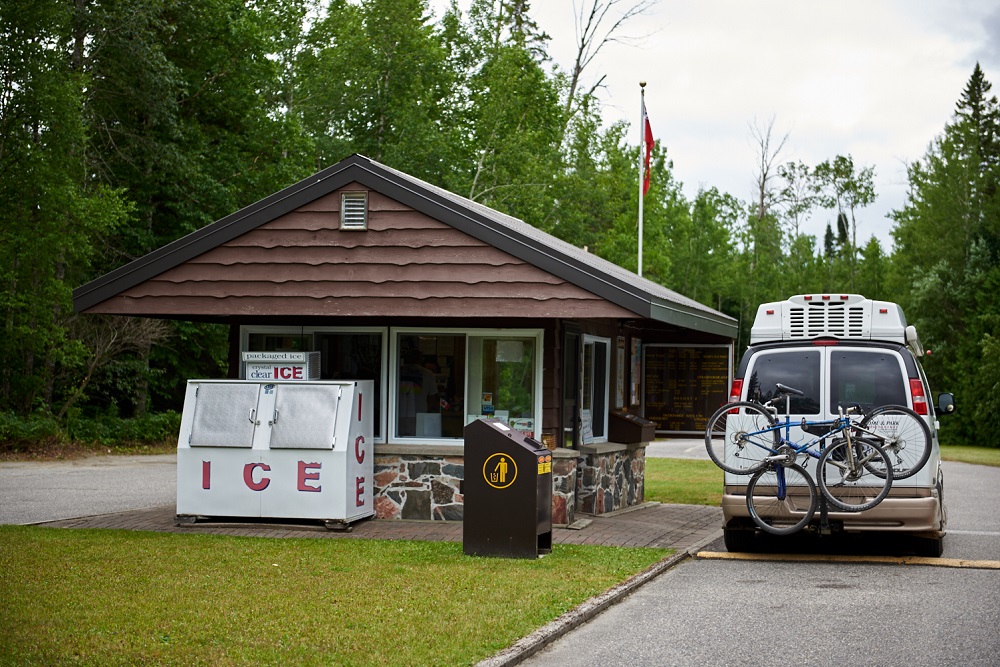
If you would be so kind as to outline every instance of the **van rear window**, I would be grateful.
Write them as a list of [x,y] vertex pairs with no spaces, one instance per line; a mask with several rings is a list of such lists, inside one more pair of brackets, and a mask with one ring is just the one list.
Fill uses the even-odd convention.
[[[803,415],[815,415],[820,413],[820,351],[816,349],[767,352],[757,355],[754,359],[749,378],[747,397],[764,402],[779,396],[776,385],[779,383],[803,391],[805,396],[791,396],[791,413]],[[784,412],[784,401],[780,401],[779,410]]]
[[842,351],[838,350],[831,353],[831,398],[830,411],[835,414],[838,408],[861,405],[866,411],[874,407],[891,404],[898,405],[907,405],[905,390],[905,383],[898,356],[894,354],[881,351]]

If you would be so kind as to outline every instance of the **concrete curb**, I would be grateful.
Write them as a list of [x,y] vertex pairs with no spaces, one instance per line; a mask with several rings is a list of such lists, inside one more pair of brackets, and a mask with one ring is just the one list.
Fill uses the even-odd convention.
[[590,620],[609,607],[619,602],[643,585],[685,560],[692,558],[707,545],[722,536],[721,529],[717,534],[703,540],[698,544],[686,550],[672,555],[654,564],[642,572],[579,605],[500,652],[478,663],[475,667],[507,667],[518,664],[540,651],[553,642]]

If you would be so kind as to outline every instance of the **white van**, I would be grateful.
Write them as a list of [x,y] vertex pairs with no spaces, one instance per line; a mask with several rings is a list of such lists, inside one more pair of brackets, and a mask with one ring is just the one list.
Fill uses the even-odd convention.
[[[801,441],[805,438],[795,422],[835,419],[840,408],[859,406],[866,411],[884,405],[907,406],[926,419],[932,438],[930,458],[917,474],[894,481],[888,496],[874,508],[859,512],[816,512],[811,529],[823,531],[897,531],[913,537],[915,549],[920,555],[941,556],[947,516],[943,498],[943,484],[935,407],[929,403],[930,388],[917,358],[923,355],[914,327],[907,326],[902,310],[897,304],[850,294],[795,295],[787,300],[760,305],[752,328],[750,344],[734,376],[730,401],[766,401],[778,397],[778,383],[804,392],[791,397],[791,441]],[[746,506],[747,476],[726,473],[723,500],[725,546],[731,551],[754,551],[758,532]],[[951,394],[941,394],[936,410],[947,413],[955,408]],[[807,470],[814,475],[816,466],[810,462]],[[776,417],[784,423],[784,409]]]

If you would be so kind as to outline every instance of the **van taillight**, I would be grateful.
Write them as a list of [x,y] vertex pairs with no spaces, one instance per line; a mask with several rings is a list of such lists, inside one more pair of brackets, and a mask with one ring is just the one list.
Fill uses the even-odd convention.
[[732,383],[729,399],[730,403],[739,401],[741,396],[743,383],[743,379],[734,379]]
[[[743,383],[743,379],[734,379],[731,387],[729,399],[729,403],[734,403],[739,401],[741,395]],[[738,414],[739,408],[728,411],[728,414]]]
[[923,386],[921,381],[918,377],[917,379],[910,379],[910,386],[912,407],[915,412],[920,415],[928,415],[928,406]]

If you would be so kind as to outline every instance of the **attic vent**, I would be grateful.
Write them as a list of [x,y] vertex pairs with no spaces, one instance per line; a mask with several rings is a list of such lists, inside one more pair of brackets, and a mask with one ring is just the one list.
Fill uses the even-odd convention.
[[367,229],[367,192],[342,192],[341,213],[341,223],[340,228],[343,230],[363,230]]

